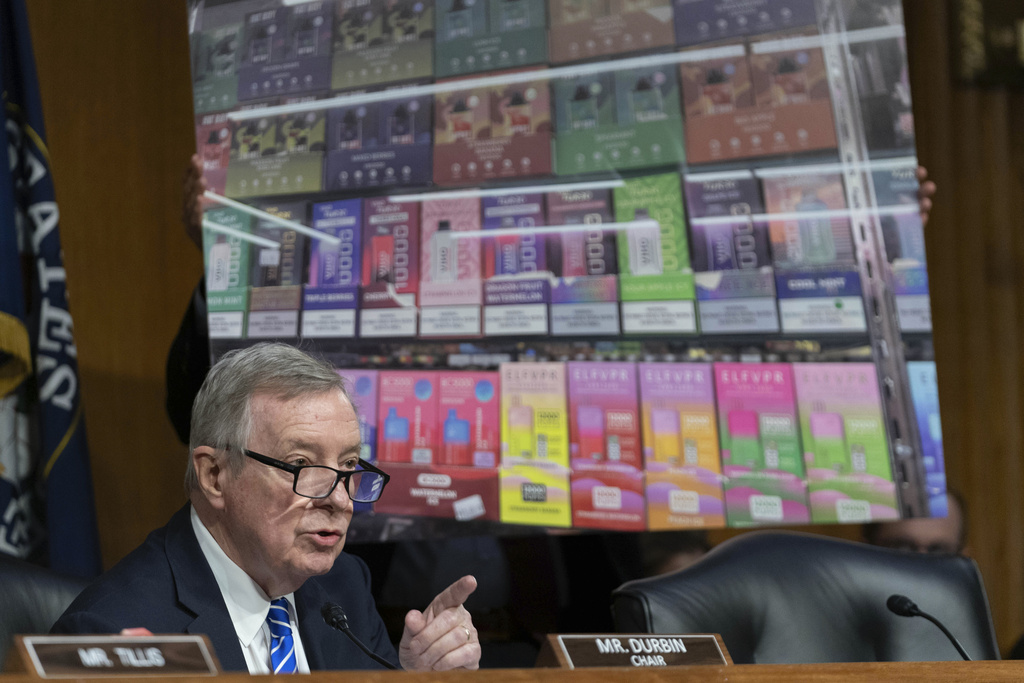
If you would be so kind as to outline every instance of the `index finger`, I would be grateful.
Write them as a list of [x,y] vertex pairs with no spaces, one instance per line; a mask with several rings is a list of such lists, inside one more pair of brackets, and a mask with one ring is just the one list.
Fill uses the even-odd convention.
[[432,600],[426,611],[433,617],[447,609],[456,608],[462,605],[475,590],[477,586],[477,580],[472,575],[466,575],[454,582]]

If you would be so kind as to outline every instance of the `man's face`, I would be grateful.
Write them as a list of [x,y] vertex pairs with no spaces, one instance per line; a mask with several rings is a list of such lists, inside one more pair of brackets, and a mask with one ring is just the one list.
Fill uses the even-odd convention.
[[[224,485],[223,529],[227,538],[221,540],[227,554],[253,578],[271,598],[295,591],[308,577],[328,572],[342,549],[352,513],[352,503],[341,483],[327,499],[312,499],[296,495],[292,489],[294,478],[290,473],[247,458],[236,478],[228,473]],[[349,401],[338,391],[284,401],[268,394],[257,394],[252,399],[253,432],[246,448],[294,465],[324,465],[339,469],[352,469],[359,455],[360,437],[357,417]]]
[[926,518],[908,519],[897,522],[880,524],[873,540],[874,544],[894,549],[925,553],[957,554],[961,552],[961,528],[962,522],[958,507],[951,501],[947,518]]

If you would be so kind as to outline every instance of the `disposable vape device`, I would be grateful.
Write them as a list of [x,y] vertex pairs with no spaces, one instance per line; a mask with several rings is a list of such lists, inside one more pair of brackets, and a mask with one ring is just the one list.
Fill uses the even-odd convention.
[[399,104],[393,111],[391,116],[387,118],[388,136],[389,144],[394,145],[400,145],[413,144],[415,140],[415,133],[413,119],[407,107],[403,104]]
[[726,223],[706,224],[704,228],[707,252],[707,261],[709,269],[713,271],[726,270],[732,270],[737,268],[736,255],[734,245],[733,225]]
[[[813,264],[830,263],[836,260],[836,248],[832,232],[831,220],[825,217],[801,219],[798,222],[803,263]],[[803,194],[801,200],[795,208],[798,212],[821,211],[828,211],[828,205],[820,199],[814,190],[806,190]]]
[[[532,132],[531,105],[526,100],[521,92],[515,91],[511,96],[505,110],[508,121],[508,129],[511,134],[520,134],[527,135]],[[518,3],[521,0],[511,0]]]
[[[683,449],[683,464],[689,466],[696,466],[700,464],[700,455],[702,442],[713,441],[713,433],[711,425],[713,419],[710,415],[692,414],[684,412],[680,414],[681,438]],[[705,445],[705,448],[709,449],[714,447]]]
[[343,117],[340,132],[339,149],[360,149],[362,145],[362,121],[356,114],[354,110],[348,110]]
[[630,94],[633,114],[636,121],[641,122],[662,118],[664,114],[664,104],[661,91],[651,83],[650,78],[642,77],[637,80],[635,88]]
[[790,460],[799,453],[799,441],[795,421],[790,415],[780,414],[760,413],[759,418],[760,436],[764,461],[764,467],[770,469],[781,469],[780,463],[783,462],[783,454]]
[[580,84],[576,88],[572,99],[569,103],[569,117],[572,130],[587,130],[598,127],[598,115],[597,104],[586,85]]
[[605,455],[604,424],[604,412],[600,407],[591,405],[583,405],[578,408],[577,416],[580,438],[580,457],[592,459],[599,462]]
[[[510,455],[517,457],[530,458],[535,455],[534,420],[533,409],[515,402],[509,411],[509,435]],[[539,442],[536,442],[536,457],[541,457]]]
[[500,22],[503,31],[522,29],[530,27],[530,17],[528,4],[522,0],[503,0],[501,4],[500,16],[501,16]]
[[[733,410],[728,413],[728,428],[730,436],[730,460],[732,465],[746,467],[752,469],[759,469],[763,464],[761,446],[759,439],[758,414],[750,410]],[[776,462],[778,461],[776,447]]]
[[443,425],[442,464],[463,466],[472,465],[472,457],[470,445],[470,421],[458,419],[456,409],[449,409],[447,417]]
[[584,276],[588,275],[587,245],[587,234],[581,231],[569,231],[561,234],[562,262],[561,276],[567,278]]
[[712,68],[708,70],[705,83],[702,87],[702,91],[705,113],[711,115],[729,113],[735,109],[733,87],[729,77],[720,69]]
[[318,43],[318,31],[311,16],[302,20],[294,34],[294,40],[293,45],[296,56],[300,57],[312,55],[316,55]]
[[390,235],[376,235],[371,238],[371,267],[370,271],[371,283],[395,283],[393,258],[394,246],[394,237]]
[[383,452],[380,457],[383,461],[392,462],[409,462],[410,456],[409,419],[397,416],[396,407],[390,407],[384,423]]
[[[519,273],[519,246],[520,238],[515,235],[502,235],[494,238],[495,258],[495,275],[512,275]],[[504,217],[499,228],[503,230],[516,228],[515,219],[511,217]]]
[[457,281],[458,269],[458,257],[457,242],[452,236],[450,220],[441,220],[438,224],[438,229],[431,238],[431,264],[430,281],[437,283],[450,283]]
[[813,466],[817,468],[834,470],[841,473],[846,473],[849,463],[847,459],[843,423],[843,418],[839,413],[815,412],[809,416],[809,427],[814,447],[814,457]]
[[464,99],[458,99],[447,115],[448,122],[453,139],[470,139],[472,136],[473,122],[473,113],[469,108]]
[[[649,226],[630,228],[627,232],[629,244],[630,269],[633,275],[659,275],[663,273],[663,269],[660,226],[655,223]],[[643,220],[648,221],[652,220],[645,209],[635,209],[634,220]]]
[[536,225],[531,217],[520,217],[517,228],[526,229],[518,239],[518,272],[536,272],[541,269],[542,259],[540,249],[544,248],[544,244],[531,229]]
[[873,433],[877,434],[883,432],[883,428],[875,418],[861,416],[857,417],[845,417],[843,421],[849,456],[849,469],[855,473],[865,473],[868,468],[866,447],[861,441],[860,435]]
[[230,271],[231,249],[226,237],[219,234],[216,239],[216,243],[209,248],[206,281],[206,287],[208,291],[226,291],[230,286],[230,280],[229,275]]
[[445,32],[448,40],[468,37],[472,36],[473,29],[472,18],[472,11],[467,5],[465,0],[454,0],[450,11],[446,14],[444,22],[445,26]]
[[654,457],[655,461],[677,464],[681,463],[680,452],[680,429],[679,414],[675,410],[661,409],[653,409],[651,413],[652,430],[654,435]]
[[773,89],[776,105],[780,106],[805,102],[809,100],[809,90],[803,67],[798,63],[801,58],[806,58],[806,53],[797,53],[794,57],[785,56],[779,60],[776,72],[773,76]]

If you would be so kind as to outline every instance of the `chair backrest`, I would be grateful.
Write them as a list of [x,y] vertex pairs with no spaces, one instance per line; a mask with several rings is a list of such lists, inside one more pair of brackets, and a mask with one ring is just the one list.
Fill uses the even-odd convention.
[[14,636],[20,634],[47,633],[53,624],[90,581],[86,579],[64,575],[0,553],[0,668],[4,664]]
[[618,632],[659,633],[720,633],[735,663],[783,663],[958,660],[960,655],[936,627],[920,618],[899,617],[889,612],[885,604],[891,594],[903,594],[915,601],[921,609],[945,623],[973,659],[999,659],[999,655],[987,599],[980,574],[973,560],[957,556],[930,556],[878,548],[863,544],[800,533],[756,532],[737,537],[718,546],[694,565],[673,574],[628,582],[612,593],[612,610]]

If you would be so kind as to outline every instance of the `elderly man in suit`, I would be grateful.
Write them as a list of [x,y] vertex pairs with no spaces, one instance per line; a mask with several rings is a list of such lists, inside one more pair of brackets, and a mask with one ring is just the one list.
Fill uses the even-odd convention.
[[338,374],[328,365],[284,344],[261,344],[226,354],[211,370],[194,403],[186,481],[189,503],[138,548],[83,592],[53,627],[56,633],[112,633],[140,629],[156,633],[200,633],[209,635],[224,668],[259,673],[372,668],[381,666],[326,623],[320,611],[327,602],[343,608],[353,633],[372,651],[389,662],[414,670],[477,669],[481,652],[476,631],[463,603],[477,586],[474,577],[464,576],[438,595],[424,611],[409,611],[398,653],[393,648],[370,595],[368,569],[363,562],[342,552],[354,502],[376,501],[388,480],[387,475],[359,458],[360,438],[356,413]]

